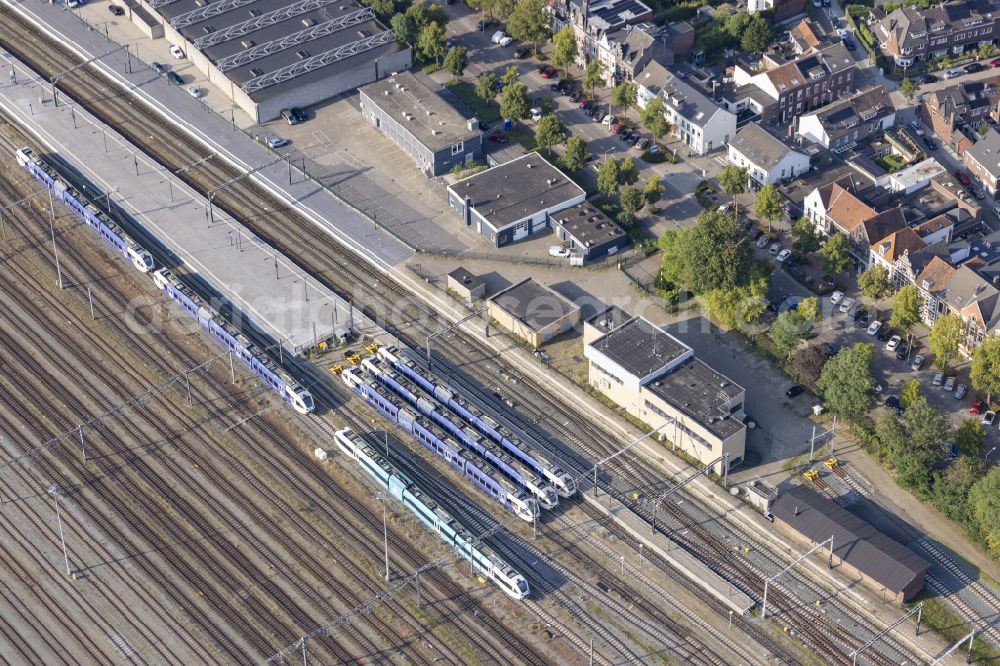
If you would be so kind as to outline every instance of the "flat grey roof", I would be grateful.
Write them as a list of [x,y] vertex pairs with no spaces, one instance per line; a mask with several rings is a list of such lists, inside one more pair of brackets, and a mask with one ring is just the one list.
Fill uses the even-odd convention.
[[603,332],[607,333],[619,327],[632,318],[631,314],[616,305],[610,305],[588,319],[586,323]]
[[485,283],[485,279],[481,276],[473,274],[463,267],[458,267],[448,274],[449,277],[461,283],[467,288],[471,290]]
[[489,300],[536,332],[580,308],[576,305],[552,290],[540,284],[531,278],[527,278],[495,294]]
[[755,123],[749,123],[738,131],[736,135],[731,140],[729,145],[740,153],[756,166],[768,171],[775,167],[785,156],[792,152],[799,152],[791,147],[762,127]]
[[394,76],[377,81],[360,88],[360,92],[365,95],[379,108],[409,132],[426,147],[435,152],[460,142],[478,137],[482,132],[478,128],[478,121],[474,121],[476,129],[469,129],[468,124],[473,115],[463,115],[447,97],[452,97],[452,93],[438,84],[409,72],[401,72]]
[[873,526],[829,499],[823,497],[808,486],[798,485],[781,494],[772,504],[770,511],[774,516],[814,542],[820,542],[833,536],[835,554],[856,569],[895,593],[902,591],[916,578],[922,578],[929,568],[928,562],[901,544],[879,531]]
[[625,235],[625,231],[602,211],[588,201],[578,205],[556,212],[551,215],[553,221],[557,223],[581,245],[587,248],[601,245],[619,239]]
[[647,389],[683,413],[691,417],[721,439],[726,439],[745,427],[743,423],[731,416],[732,403],[743,394],[744,389],[699,359],[691,358],[646,385]]
[[634,317],[593,342],[591,346],[598,350],[627,371],[641,379],[662,368],[675,359],[693,350],[668,333],[650,323],[641,317]]
[[451,185],[449,189],[462,198],[469,197],[474,209],[496,229],[500,230],[518,221],[542,211],[558,207],[568,201],[585,194],[584,190],[537,153],[530,153],[521,157],[481,172]]

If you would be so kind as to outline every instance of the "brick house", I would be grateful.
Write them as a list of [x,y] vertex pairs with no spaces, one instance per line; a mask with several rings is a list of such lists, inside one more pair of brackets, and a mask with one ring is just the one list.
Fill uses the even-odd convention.
[[672,65],[676,58],[685,58],[694,42],[694,30],[690,24],[682,21],[660,27],[645,23],[634,25],[627,25],[616,32],[603,34],[597,41],[596,57],[602,63],[606,85],[613,86],[621,82],[634,80],[637,75],[649,62],[654,60],[664,65]]
[[924,101],[917,109],[922,120],[929,125],[940,140],[961,155],[975,144],[979,137],[974,130],[991,119],[996,122],[1000,120],[998,105],[1000,101],[1000,75],[968,82],[924,94]]
[[997,184],[1000,177],[1000,132],[992,128],[984,137],[973,146],[966,150],[962,155],[964,164],[972,177],[978,180],[991,195],[995,195],[997,191]]
[[[598,0],[594,3],[587,0],[552,0],[550,5],[553,19],[553,34],[568,24],[573,28],[577,43],[577,64],[583,68],[594,59],[606,62],[607,58],[600,55],[600,43],[610,35],[620,33],[628,26],[651,22],[653,15],[652,10],[639,0]],[[609,69],[606,63],[604,72],[608,75]]]
[[849,96],[844,97],[822,107],[812,113],[799,116],[798,134],[835,152],[845,151],[873,136],[880,135],[895,123],[895,108],[883,86],[873,86]]
[[873,26],[873,33],[885,55],[892,58],[897,66],[908,67],[920,60],[957,55],[968,49],[974,49],[984,44],[991,44],[999,34],[997,23],[1000,19],[1000,5],[990,0],[969,0],[949,3],[924,9],[913,7],[901,7],[889,13]]

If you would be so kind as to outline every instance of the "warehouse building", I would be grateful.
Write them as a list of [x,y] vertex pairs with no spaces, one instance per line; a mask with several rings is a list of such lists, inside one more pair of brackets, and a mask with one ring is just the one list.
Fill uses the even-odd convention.
[[549,215],[584,202],[586,195],[584,190],[536,152],[521,157],[486,170],[448,186],[448,204],[459,213],[467,226],[474,226],[479,233],[497,248],[526,238],[530,235],[549,228]]
[[351,0],[299,0],[291,3],[286,0],[221,0],[214,2],[203,0],[136,0],[137,4],[162,21],[165,39],[182,48],[188,59],[237,105],[259,123],[277,118],[285,108],[309,106],[411,66],[411,50],[395,40],[393,31],[377,21],[372,10]]
[[908,601],[922,590],[929,563],[903,545],[878,530],[869,523],[807,486],[796,486],[781,494],[771,503],[770,510],[778,524],[806,539],[811,545],[833,537],[833,563],[844,565],[873,589],[894,598],[897,603]]
[[542,285],[531,278],[527,278],[493,295],[487,302],[489,317],[501,326],[528,343],[533,349],[537,349],[554,337],[570,330],[580,322],[581,308],[554,291]]
[[[596,322],[600,326],[611,322],[611,330],[585,346],[584,353],[589,362],[589,383],[651,428],[661,428],[658,434],[661,440],[707,464],[727,454],[730,467],[740,464],[745,456],[746,428],[743,422],[745,390],[695,357],[691,348],[642,317],[636,316],[616,326],[620,313]],[[713,467],[719,474],[725,470],[721,460]]]
[[361,110],[364,117],[411,157],[418,168],[432,176],[438,176],[448,172],[455,166],[482,159],[484,151],[483,133],[479,128],[479,121],[471,114],[462,114],[457,107],[461,103],[451,92],[409,72],[403,72],[367,85],[359,90]]

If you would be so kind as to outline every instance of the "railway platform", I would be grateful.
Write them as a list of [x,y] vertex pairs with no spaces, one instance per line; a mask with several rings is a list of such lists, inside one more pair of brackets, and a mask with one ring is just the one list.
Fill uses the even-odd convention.
[[[295,354],[321,341],[338,338],[359,325],[360,313],[337,295],[310,277],[281,255],[274,252],[240,224],[216,208],[209,212],[208,201],[185,185],[178,177],[135,150],[126,140],[85,111],[63,102],[55,106],[48,86],[6,52],[0,53],[16,69],[16,82],[0,83],[0,110],[39,141],[39,154],[48,161],[56,157],[80,175],[74,184],[82,187],[86,195],[104,209],[108,198],[143,228],[136,240],[161,257],[168,256],[261,330]],[[150,238],[160,245],[151,246]]]

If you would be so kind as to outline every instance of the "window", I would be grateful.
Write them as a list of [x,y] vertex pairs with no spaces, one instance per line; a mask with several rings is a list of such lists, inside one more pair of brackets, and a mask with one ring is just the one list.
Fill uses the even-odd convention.
[[454,155],[461,154],[464,149],[464,142],[460,142],[451,146],[451,154]]

